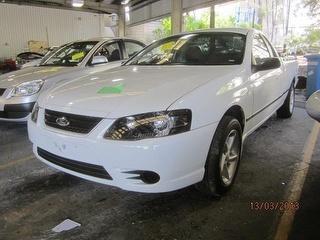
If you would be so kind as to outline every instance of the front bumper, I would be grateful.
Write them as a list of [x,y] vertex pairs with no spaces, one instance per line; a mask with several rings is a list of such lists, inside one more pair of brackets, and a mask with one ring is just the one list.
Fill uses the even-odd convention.
[[[217,124],[213,124],[184,133],[166,137],[142,140],[138,141],[117,141],[107,140],[102,137],[114,120],[108,119],[104,119],[88,134],[79,134],[65,131],[49,127],[44,124],[44,110],[40,109],[37,125],[29,119],[28,124],[29,137],[33,144],[33,149],[36,157],[48,165],[65,172],[79,177],[93,181],[118,187],[125,190],[141,192],[168,192],[188,186],[198,182],[202,180],[204,173],[204,168],[211,141]],[[143,180],[138,176],[142,172],[148,172],[155,173],[160,177],[155,182],[149,183]],[[102,170],[101,166],[111,178],[99,176],[83,171],[83,169],[89,170],[94,168]],[[58,158],[69,162],[63,162],[68,165],[65,165],[55,162]],[[47,154],[52,155],[54,160],[49,159]],[[74,164],[75,168],[69,168],[69,164]]]
[[32,103],[14,104],[8,104],[4,105],[4,110],[2,111],[0,111],[0,120],[11,121],[27,121],[28,117],[32,111],[35,102],[30,102]]
[[38,94],[22,97],[9,97],[9,92],[10,94],[11,89],[8,88],[0,97],[0,121],[19,122],[26,122],[30,114],[37,99],[38,95]]

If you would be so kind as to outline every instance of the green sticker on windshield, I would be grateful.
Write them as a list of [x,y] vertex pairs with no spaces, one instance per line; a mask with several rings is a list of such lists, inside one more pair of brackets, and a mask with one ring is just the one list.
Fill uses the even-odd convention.
[[85,55],[86,54],[82,51],[77,53],[76,53],[72,55],[72,60],[77,60],[82,59]]
[[98,94],[118,94],[122,92],[123,90],[123,84],[117,84],[119,85],[111,86],[106,86],[102,88],[98,91]]

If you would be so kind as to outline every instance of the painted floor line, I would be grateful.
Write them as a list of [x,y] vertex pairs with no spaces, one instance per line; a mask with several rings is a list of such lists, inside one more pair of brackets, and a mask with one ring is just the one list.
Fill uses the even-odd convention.
[[5,170],[17,164],[19,164],[30,160],[35,158],[35,156],[33,155],[29,155],[31,156],[27,156],[27,157],[16,160],[13,160],[6,164],[2,165],[0,165],[0,171]]
[[[320,123],[315,123],[309,136],[304,146],[303,153],[302,161],[298,165],[291,180],[289,184],[289,195],[287,201],[290,202],[298,202],[300,199],[302,191],[306,176],[308,172],[310,164],[316,143],[318,138],[320,127]],[[287,240],[289,236],[292,226],[294,220],[295,212],[294,210],[285,210],[281,216],[280,221],[278,225],[276,234],[274,240]]]

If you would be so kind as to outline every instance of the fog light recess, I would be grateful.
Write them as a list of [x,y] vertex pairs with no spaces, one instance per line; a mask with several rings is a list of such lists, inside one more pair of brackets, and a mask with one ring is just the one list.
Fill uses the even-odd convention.
[[126,179],[137,179],[142,181],[146,184],[153,184],[157,183],[160,179],[160,177],[157,173],[150,171],[137,170],[133,171],[128,171],[123,173],[138,175],[136,176],[129,177]]

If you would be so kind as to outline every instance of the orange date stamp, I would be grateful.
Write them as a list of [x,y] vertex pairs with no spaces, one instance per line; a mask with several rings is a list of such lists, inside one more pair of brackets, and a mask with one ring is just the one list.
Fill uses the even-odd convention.
[[251,210],[260,211],[260,210],[263,211],[295,211],[299,209],[300,207],[300,206],[299,202],[293,201],[294,202],[286,201],[279,201],[281,202],[275,201],[252,201],[254,202],[250,202],[250,208]]

